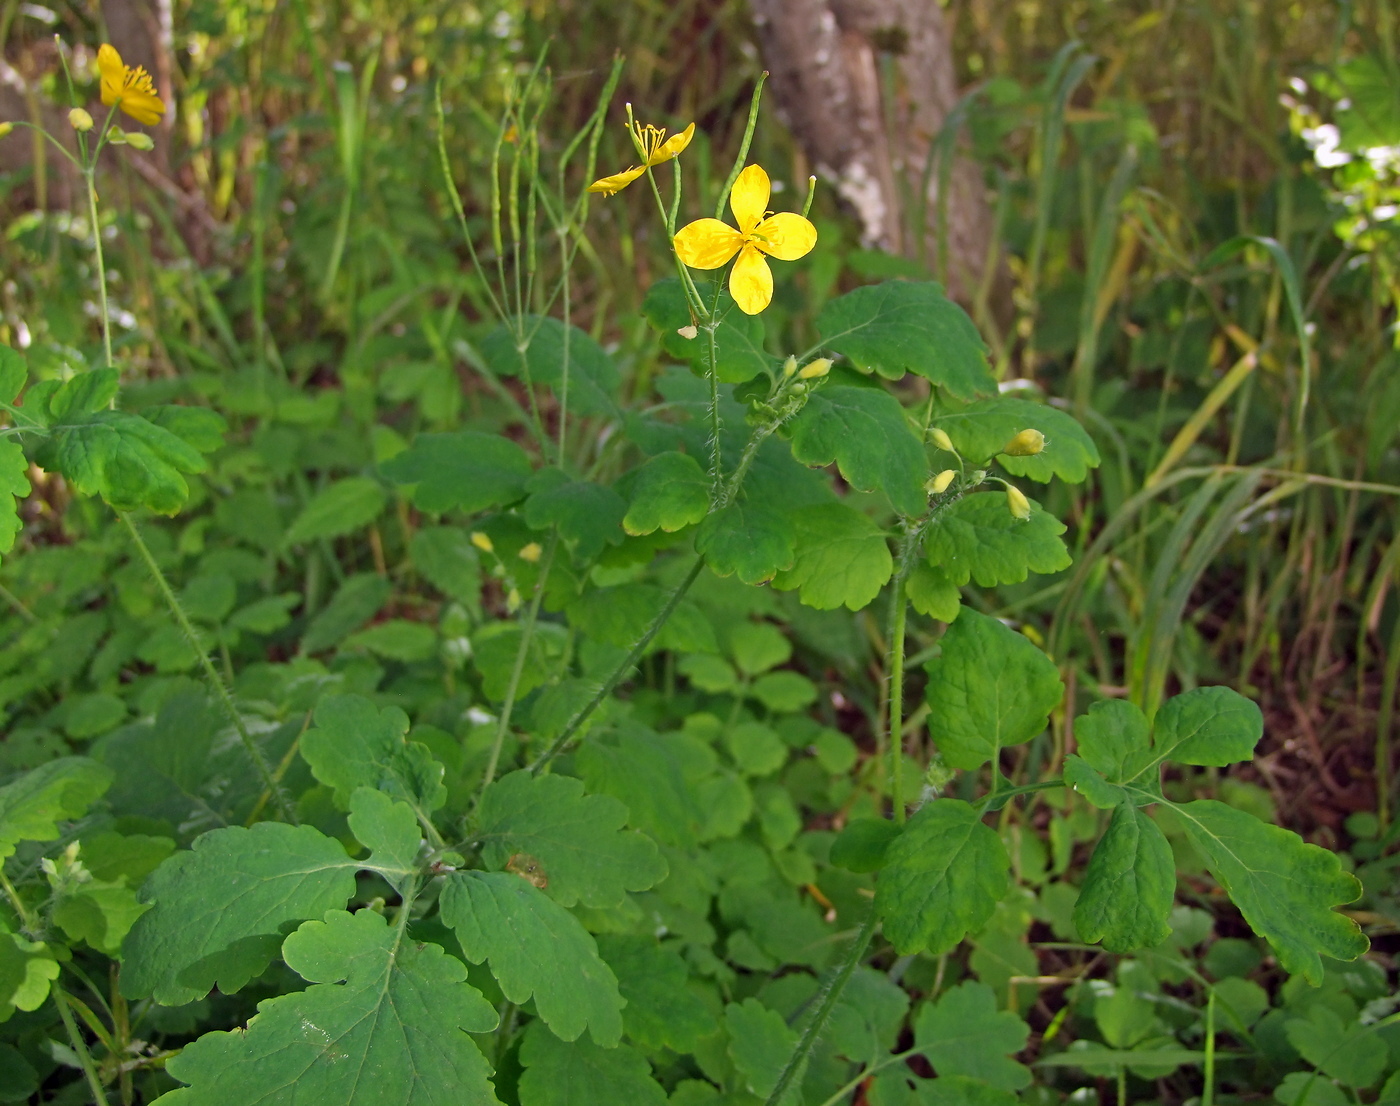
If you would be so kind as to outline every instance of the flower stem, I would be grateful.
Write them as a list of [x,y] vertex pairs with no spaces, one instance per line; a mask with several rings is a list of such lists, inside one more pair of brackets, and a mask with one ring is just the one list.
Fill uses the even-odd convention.
[[101,230],[98,220],[97,200],[94,177],[96,164],[90,164],[84,168],[84,174],[94,246],[94,255],[97,271],[100,311],[103,334],[105,367],[111,368],[114,363],[112,345],[110,315],[106,283],[104,256],[101,240]]
[[117,512],[156,583],[172,615],[198,659],[207,680],[234,726],[241,742],[259,774],[265,787],[276,803],[284,819],[295,826],[299,821],[264,757],[249,733],[227,687],[200,644],[197,634],[163,573],[130,517],[122,512]]
[[698,577],[704,566],[704,558],[698,555],[690,570],[621,663],[600,687],[587,704],[573,715],[559,736],[529,768],[531,774],[538,774],[553,758],[559,754],[586,721],[626,676],[649,644],[671,616],[685,594]]
[[109,1106],[104,1089],[93,1062],[91,1054],[77,1026],[70,1009],[66,993],[56,982],[51,985],[51,993],[74,1051],[78,1057],[93,1096],[93,1102],[98,1106]]
[[877,913],[872,904],[871,912],[858,932],[844,961],[825,985],[818,1008],[780,1074],[778,1081],[766,1101],[765,1106],[778,1106],[809,1055],[855,968],[862,960],[873,937],[877,922]]
[[890,662],[888,696],[888,719],[891,762],[891,798],[896,823],[904,824],[906,817],[903,783],[903,695],[907,603],[904,572],[896,574],[891,600]]

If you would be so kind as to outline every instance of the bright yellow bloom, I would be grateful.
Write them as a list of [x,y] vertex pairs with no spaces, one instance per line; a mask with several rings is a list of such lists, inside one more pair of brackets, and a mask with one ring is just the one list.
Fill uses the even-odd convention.
[[667,138],[665,130],[649,124],[644,125],[635,123],[629,124],[629,129],[644,158],[643,164],[598,180],[589,186],[587,191],[612,196],[640,177],[647,169],[664,163],[678,156],[689,144],[693,136],[695,126],[693,122],[683,131]]
[[70,125],[76,132],[85,133],[92,130],[94,123],[92,116],[83,108],[76,107],[69,110],[68,118]]
[[166,108],[156,91],[151,77],[144,67],[127,67],[116,49],[109,44],[103,44],[98,51],[98,65],[101,81],[101,100],[105,106],[119,105],[121,110],[141,124],[154,125],[160,122]]
[[690,268],[718,269],[738,255],[729,277],[729,289],[738,307],[748,315],[758,314],[772,302],[773,278],[764,254],[786,261],[798,260],[814,247],[818,231],[809,220],[795,213],[766,214],[772,186],[762,166],[750,165],[739,174],[730,192],[730,206],[738,225],[738,231],[718,219],[699,219],[680,229],[673,241],[677,256]]
[[1044,450],[1046,442],[1043,434],[1037,429],[1027,429],[1020,432],[1012,438],[1000,452],[1006,455],[1016,457],[1037,455]]

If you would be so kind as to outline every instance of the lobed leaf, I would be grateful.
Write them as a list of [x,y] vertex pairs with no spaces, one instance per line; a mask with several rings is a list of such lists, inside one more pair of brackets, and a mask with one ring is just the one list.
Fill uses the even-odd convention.
[[226,994],[238,990],[267,965],[288,927],[343,907],[355,890],[355,872],[361,865],[347,857],[343,845],[312,827],[267,823],[213,830],[196,839],[191,850],[175,854],[158,867],[144,886],[141,898],[152,907],[133,924],[123,948],[122,992],[129,998],[153,997],[163,1005],[180,1005],[204,996],[217,984]]
[[705,1004],[687,985],[689,970],[676,945],[662,945],[650,936],[603,935],[598,938],[599,953],[618,978],[618,989],[625,1003],[622,1013],[624,1029],[629,1038],[650,1049],[669,1048],[681,1055],[694,1051],[700,1040],[714,1032],[714,1019]]
[[1025,521],[1012,517],[1004,494],[987,492],[967,495],[952,504],[931,527],[924,546],[928,563],[943,570],[950,582],[960,587],[972,579],[981,587],[1024,582],[1030,572],[1049,573],[1068,568],[1072,561],[1061,536],[1067,528],[1035,502],[1030,500],[1031,516]]
[[1063,698],[1063,688],[1056,665],[1031,641],[994,618],[967,609],[942,637],[942,654],[926,664],[930,736],[951,767],[973,771],[989,761],[995,763],[1001,748],[1026,742],[1044,730],[1050,713]]
[[873,601],[893,573],[893,561],[884,532],[865,515],[841,503],[827,503],[802,507],[791,513],[796,536],[795,560],[792,567],[777,574],[772,585],[779,590],[798,589],[803,604],[819,610],[829,610],[844,606],[853,611],[862,609]]
[[999,836],[983,823],[972,805],[957,799],[944,798],[929,802],[910,818],[902,834],[890,843],[877,886],[876,907],[884,920],[884,932],[901,955],[927,950],[931,956],[945,952],[985,923],[1008,887],[1009,858]]
[[1115,806],[1107,829],[1096,846],[1086,870],[1073,917],[1076,929],[1085,942],[1100,942],[1110,952],[1124,952],[1158,945],[1172,933],[1167,920],[1173,903],[1176,884],[1176,867],[1170,845],[1156,824],[1130,800]]
[[573,915],[541,892],[527,879],[513,873],[469,871],[448,876],[440,898],[442,919],[455,933],[469,962],[478,963],[489,960],[491,970],[507,999],[521,1005],[532,998],[539,1015],[558,1037],[573,1042],[587,1029],[596,1043],[612,1049],[622,1036],[621,998],[613,971],[599,957],[594,939]]
[[406,741],[409,719],[399,707],[376,708],[371,701],[355,694],[324,697],[314,711],[314,726],[301,736],[300,751],[318,781],[334,789],[337,804],[347,810],[352,793],[359,787],[375,788],[404,799],[427,813],[440,808],[445,803],[444,768],[421,743]]
[[519,1082],[520,1106],[666,1106],[668,1100],[664,1089],[652,1078],[650,1067],[643,1055],[625,1045],[605,1050],[587,1039],[565,1043],[539,1025],[526,1029],[520,1053],[520,1062],[524,1069]]
[[[779,362],[765,350],[765,327],[761,316],[749,316],[737,310],[727,289],[720,288],[716,302],[714,286],[707,281],[696,280],[697,289],[706,303],[717,303],[719,320],[714,333],[716,352],[716,376],[722,383],[742,383],[762,374],[770,374]],[[642,311],[650,323],[662,332],[662,346],[669,355],[692,365],[702,374],[709,357],[709,344],[703,333],[688,339],[679,334],[679,330],[695,323],[680,281],[675,278],[667,278],[653,284],[643,300]]]
[[627,822],[627,807],[607,795],[585,795],[582,781],[561,775],[532,776],[524,770],[508,774],[493,783],[482,798],[476,839],[482,843],[482,856],[488,867],[504,870],[515,856],[527,857],[550,897],[565,907],[581,902],[590,907],[609,908],[620,905],[626,892],[648,889],[666,876],[666,865],[654,843],[645,836],[622,828]]
[[989,369],[987,348],[975,325],[961,307],[947,298],[941,285],[934,282],[889,281],[856,289],[827,303],[818,315],[817,326],[826,348],[846,355],[856,366],[895,381],[911,370],[965,400],[996,391],[996,382]]
[[[1073,416],[1055,407],[1025,399],[1001,396],[976,402],[956,412],[937,416],[930,425],[943,430],[963,457],[979,464],[994,457],[1010,473],[1044,483],[1056,476],[1073,483],[1083,482],[1090,469],[1099,466],[1101,456],[1093,440]],[[1018,457],[997,454],[1019,432],[1027,429],[1039,430],[1047,440],[1040,454]]]
[[106,766],[86,757],[62,757],[45,763],[0,788],[0,862],[12,855],[20,841],[48,841],[60,836],[59,823],[82,817],[112,783],[115,774]]
[[84,394],[71,397],[75,408],[53,426],[50,438],[38,449],[36,458],[43,467],[59,472],[81,493],[100,496],[120,512],[144,507],[161,514],[174,514],[184,504],[189,491],[185,476],[205,471],[208,465],[200,451],[172,432],[132,413],[106,409],[76,413],[95,397]]
[[792,456],[805,465],[821,467],[835,462],[843,478],[860,491],[882,490],[899,513],[914,519],[927,511],[927,496],[923,486],[928,474],[924,450],[911,430],[904,411],[895,397],[882,389],[834,384],[817,389],[790,424]]
[[633,536],[649,534],[658,529],[670,533],[701,521],[709,511],[711,484],[709,477],[694,458],[688,454],[672,451],[652,456],[632,474],[629,482],[630,503],[622,523],[623,529]]
[[501,436],[468,431],[447,434],[420,434],[409,448],[380,466],[384,475],[397,483],[416,485],[413,495],[414,503],[424,511],[440,514],[455,508],[471,514],[516,501],[524,492],[525,484],[531,473],[531,465],[524,451],[512,441]]
[[[617,409],[615,398],[621,378],[610,356],[587,332],[549,316],[526,315],[512,321],[513,327],[500,324],[481,342],[480,351],[489,368],[498,375],[517,377],[531,384],[549,386],[562,403],[567,389],[568,407],[579,413],[590,415],[616,415]],[[513,328],[518,328],[525,338],[523,350]]]
[[930,1062],[941,1077],[960,1076],[979,1080],[1002,1091],[1017,1091],[1031,1082],[1031,1072],[1024,1066],[1008,1057],[1025,1049],[1030,1027],[1015,1013],[999,1009],[996,994],[986,983],[967,981],[944,992],[935,1003],[925,1004],[914,1023],[915,1046]]
[[530,494],[524,505],[524,519],[533,530],[544,530],[557,525],[561,537],[572,544],[581,560],[592,560],[608,545],[620,544],[623,540],[622,520],[627,508],[621,496],[612,489],[587,481],[571,481],[557,468],[545,468],[534,474],[525,486]]
[[263,1001],[246,1029],[205,1034],[168,1061],[169,1074],[189,1085],[160,1097],[163,1106],[292,1106],[305,1102],[334,1103],[338,1106],[380,1106],[389,1096],[397,1106],[500,1106],[489,1078],[490,1067],[467,1033],[488,1033],[497,1026],[497,1013],[466,980],[466,968],[437,945],[404,940],[403,933],[374,911],[346,912],[333,909],[322,920],[305,923],[286,939],[282,952],[289,967],[313,984],[307,990]]
[[1301,975],[1314,986],[1321,984],[1323,976],[1322,954],[1340,960],[1353,960],[1368,950],[1369,942],[1355,921],[1332,908],[1357,900],[1363,888],[1355,876],[1343,870],[1336,854],[1307,843],[1290,831],[1264,823],[1247,813],[1214,800],[1197,800],[1173,807],[1182,819],[1189,839],[1251,927],[1271,943],[1285,971]]
[[[765,1006],[756,998],[747,998],[741,1003],[732,1003],[725,1008],[725,1021],[729,1036],[729,1055],[749,1091],[766,1100],[776,1088],[778,1081],[798,1041],[798,1035],[777,1012]],[[802,1101],[801,1088],[808,1061],[806,1056],[778,1106],[794,1106]]]
[[340,537],[366,527],[378,517],[386,502],[385,492],[378,482],[367,477],[352,477],[327,485],[315,494],[289,526],[283,538],[284,547]]
[[31,490],[27,477],[28,461],[18,443],[12,440],[0,440],[0,553],[6,553],[11,550],[21,527],[19,515],[19,501],[28,496]]
[[762,502],[740,499],[706,516],[696,535],[696,550],[705,556],[707,565],[719,576],[737,575],[745,584],[759,584],[769,581],[780,572],[792,567],[795,561],[795,530],[789,518]]

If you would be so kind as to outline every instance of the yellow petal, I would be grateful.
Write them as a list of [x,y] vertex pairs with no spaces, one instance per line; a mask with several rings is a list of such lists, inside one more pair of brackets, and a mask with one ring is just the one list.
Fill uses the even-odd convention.
[[608,196],[614,195],[634,181],[645,172],[645,167],[632,167],[622,172],[597,180],[590,185],[587,190],[592,193],[601,193]]
[[761,166],[755,164],[745,168],[736,179],[730,194],[730,206],[741,232],[746,234],[752,231],[763,218],[771,195],[771,184],[768,176]]
[[121,95],[125,76],[125,67],[119,54],[110,44],[104,44],[99,47],[97,60],[100,77],[101,99],[105,106],[112,106]]
[[704,269],[716,269],[727,263],[741,247],[742,237],[738,232],[720,220],[706,217],[686,225],[674,237],[673,244],[677,255],[683,263],[693,268]]
[[737,306],[746,314],[755,315],[763,311],[771,302],[773,291],[773,281],[771,271],[763,255],[751,245],[745,245],[730,273],[729,288]]
[[685,130],[674,135],[661,144],[648,160],[649,165],[654,166],[664,163],[678,156],[689,144],[693,137],[695,126],[693,121]]
[[140,92],[129,88],[122,92],[120,104],[121,110],[141,124],[150,126],[159,123],[166,109],[163,101],[153,93]]
[[817,230],[811,222],[802,216],[794,213],[783,212],[772,215],[762,221],[754,230],[756,240],[754,244],[765,253],[784,261],[797,260],[812,250],[817,238]]

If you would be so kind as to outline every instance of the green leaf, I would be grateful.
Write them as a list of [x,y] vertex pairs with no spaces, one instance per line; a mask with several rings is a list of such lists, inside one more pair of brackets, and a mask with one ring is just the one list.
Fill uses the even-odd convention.
[[356,629],[376,614],[392,592],[391,582],[375,573],[362,573],[347,577],[326,606],[311,621],[301,642],[301,652],[315,653],[339,644]]
[[0,788],[0,862],[14,853],[16,845],[22,841],[48,841],[60,836],[59,823],[81,817],[107,789],[113,780],[113,771],[96,761],[83,757],[62,757],[47,762]]
[[[1274,1090],[1274,1098],[1284,1106],[1353,1106],[1355,1100],[1335,1084],[1315,1072],[1291,1072],[1283,1080]],[[1391,1106],[1392,1100],[1383,1097],[1377,1106]]]
[[917,561],[905,581],[905,593],[911,605],[918,612],[950,624],[958,618],[961,608],[961,595],[958,585],[954,584],[944,570],[930,565],[925,561]]
[[520,1052],[520,1061],[524,1069],[519,1082],[520,1106],[667,1106],[667,1094],[652,1077],[649,1065],[641,1054],[625,1046],[605,1049],[587,1040],[565,1043],[537,1024],[527,1029]]
[[1153,723],[1153,743],[1156,762],[1167,759],[1181,763],[1204,766],[1221,766],[1252,759],[1256,745],[1263,735],[1263,717],[1258,705],[1226,686],[1198,687],[1169,699],[1159,709]]
[[795,531],[789,518],[763,503],[740,499],[705,517],[696,535],[696,550],[705,556],[708,567],[719,576],[737,575],[745,584],[760,584],[772,579],[778,572],[791,568],[795,560]]
[[473,963],[490,962],[490,968],[507,1000],[521,1005],[532,997],[540,1016],[556,1035],[572,1042],[588,1029],[594,1041],[608,1048],[616,1045],[622,1034],[621,999],[615,975],[598,956],[595,941],[578,920],[523,877],[511,873],[470,871],[452,874],[447,880],[440,899],[443,921],[454,930],[466,956]]
[[922,516],[927,511],[927,496],[923,486],[928,474],[924,449],[910,428],[904,411],[895,397],[882,389],[834,384],[817,389],[790,425],[793,458],[808,466],[824,466],[835,462],[843,478],[859,491],[882,490],[899,513],[910,518]]
[[429,813],[445,804],[444,769],[424,744],[406,741],[410,720],[399,707],[376,708],[372,702],[358,695],[327,696],[315,707],[314,726],[301,736],[300,751],[318,781],[334,789],[336,804],[347,810],[352,793],[359,787],[376,788]]
[[1385,1073],[1390,1057],[1385,1038],[1370,1025],[1354,1022],[1346,1024],[1335,1010],[1318,1002],[1308,1009],[1306,1018],[1291,1018],[1284,1027],[1288,1040],[1304,1059],[1328,1076],[1351,1088],[1359,1090],[1372,1086]]
[[951,767],[972,771],[991,760],[994,764],[1001,749],[1030,740],[1045,729],[1049,714],[1062,700],[1063,688],[1056,665],[1029,639],[989,616],[967,609],[941,638],[942,654],[927,664],[928,682],[925,695],[930,708],[929,734]]
[[627,507],[621,496],[610,488],[586,481],[570,481],[559,469],[547,468],[535,473],[525,486],[531,493],[524,506],[524,518],[531,529],[542,530],[557,525],[561,537],[575,546],[578,557],[585,561],[592,560],[608,545],[620,544],[624,538],[622,522]]
[[714,1032],[715,1022],[704,1002],[687,987],[688,967],[675,945],[662,945],[651,937],[606,935],[598,938],[599,953],[617,976],[620,994],[624,1000],[623,1022],[627,1037],[650,1049],[669,1048],[681,1055],[694,1051],[700,1040]]
[[21,524],[18,512],[18,501],[28,496],[31,490],[27,477],[28,462],[19,444],[12,440],[0,440],[0,553],[7,553],[12,549]]
[[67,421],[90,415],[110,406],[117,395],[120,385],[120,375],[117,369],[109,367],[76,374],[63,382],[47,400],[48,415],[53,419]]
[[1130,800],[1116,806],[1109,823],[1090,860],[1074,912],[1074,924],[1084,942],[1101,942],[1110,952],[1125,952],[1158,945],[1172,933],[1167,919],[1173,903],[1176,884],[1175,864],[1170,845],[1156,824]]
[[562,402],[564,395],[566,366],[568,405],[573,412],[590,415],[610,415],[616,413],[615,397],[621,378],[610,356],[588,333],[552,317],[527,315],[511,321],[525,336],[525,349],[521,350],[515,334],[503,324],[498,326],[481,342],[480,351],[490,369],[498,375],[517,377],[535,385],[548,385]]
[[1322,983],[1323,967],[1319,953],[1341,960],[1354,960],[1366,951],[1370,944],[1355,921],[1334,911],[1332,907],[1355,901],[1363,891],[1357,878],[1343,870],[1336,854],[1305,842],[1294,833],[1259,821],[1251,815],[1214,800],[1198,800],[1173,807],[1182,819],[1189,839],[1251,927],[1271,943],[1285,971],[1301,975],[1316,987]]
[[997,384],[988,367],[987,347],[968,315],[947,297],[938,283],[892,281],[857,289],[824,305],[816,322],[826,348],[847,355],[856,366],[895,381],[910,370],[947,389],[953,395],[970,400],[980,393],[995,393]]
[[[590,590],[567,607],[569,623],[592,639],[629,650],[650,626],[671,597],[671,592],[651,584],[634,583]],[[682,599],[648,646],[648,652],[664,649],[713,653],[719,648],[710,622],[693,602]]]
[[391,619],[373,625],[350,636],[344,643],[347,649],[363,648],[379,656],[404,663],[430,660],[438,653],[438,636],[434,626],[405,619]]
[[0,930],[0,1024],[8,1020],[16,1010],[31,1012],[38,1009],[47,999],[51,982],[59,978],[60,966],[52,951],[42,942],[30,941],[19,935]]
[[409,552],[414,566],[431,585],[444,595],[463,604],[473,611],[480,611],[481,573],[478,551],[471,543],[468,531],[460,527],[430,526],[418,530],[410,541]]
[[22,355],[7,345],[0,344],[0,406],[11,407],[24,386],[27,377],[26,361]]
[[529,459],[521,448],[509,439],[496,435],[466,431],[450,434],[420,434],[411,447],[380,466],[384,476],[400,484],[415,484],[414,503],[423,510],[439,515],[456,507],[469,515],[520,499],[531,472]]
[[[1074,733],[1080,759],[1106,780],[1122,784],[1132,778],[1150,750],[1149,723],[1138,705],[1126,700],[1107,700],[1092,704],[1087,714],[1075,720]],[[1114,807],[1119,799],[1105,805]]]
[[883,866],[890,846],[902,831],[902,827],[889,819],[858,818],[850,821],[837,837],[832,846],[830,858],[832,864],[853,872],[862,873],[876,871]]
[[810,706],[817,700],[819,693],[815,684],[804,675],[792,671],[779,671],[765,674],[754,681],[748,691],[749,697],[758,701],[770,711],[777,713],[793,713]]
[[227,430],[227,422],[219,412],[207,407],[178,405],[171,404],[149,408],[142,412],[143,417],[155,425],[169,431],[201,453],[213,453],[223,445],[224,435]]
[[360,865],[348,858],[340,843],[311,827],[264,822],[250,828],[232,827],[210,831],[195,840],[192,850],[177,853],[156,869],[142,890],[142,899],[153,907],[136,921],[124,945],[122,992],[131,999],[152,996],[162,1005],[180,1005],[204,996],[217,984],[226,994],[237,990],[258,974],[272,957],[287,927],[343,907],[355,890],[355,872]]
[[941,1075],[935,1079],[919,1082],[916,1092],[918,1106],[1018,1106],[1021,1101],[1015,1094],[989,1085],[979,1080],[959,1075]]
[[565,907],[581,902],[586,906],[605,909],[620,905],[626,892],[648,889],[666,876],[667,867],[654,843],[637,832],[623,829],[628,817],[625,805],[607,795],[585,795],[582,781],[559,775],[532,776],[524,770],[508,774],[493,783],[482,798],[476,839],[482,843],[482,858],[489,867],[503,870],[517,854],[529,858],[539,878],[545,879],[550,897]]
[[1046,443],[1042,453],[1024,457],[997,456],[998,462],[1010,473],[1044,483],[1056,476],[1073,483],[1083,482],[1090,468],[1099,466],[1101,455],[1092,439],[1074,417],[1052,406],[1014,397],[997,397],[980,401],[954,413],[937,416],[930,425],[946,432],[960,454],[975,463],[981,463],[995,456],[1023,429],[1036,429],[1044,435]]
[[630,535],[647,535],[659,529],[669,533],[701,521],[709,511],[711,486],[709,477],[694,458],[688,454],[671,451],[659,454],[649,459],[632,474],[630,481],[630,503],[622,523],[623,529]]
[[169,1093],[158,1100],[166,1106],[291,1106],[295,1102],[333,1103],[337,1106],[381,1106],[389,1095],[397,1106],[499,1106],[488,1076],[491,1068],[467,1034],[491,1032],[498,1020],[495,1011],[466,980],[466,968],[437,945],[411,941],[373,910],[352,915],[338,910],[301,926],[282,946],[286,964],[314,985],[303,991],[263,1001],[246,1029],[205,1034],[168,1062],[167,1071],[190,1086]]
[[793,567],[777,574],[772,585],[781,591],[799,588],[802,604],[821,610],[834,609],[843,605],[853,611],[862,609],[875,599],[893,572],[893,562],[884,532],[863,514],[838,502],[801,507],[790,515],[796,531],[796,558]]
[[[725,1020],[729,1035],[729,1055],[751,1093],[766,1099],[773,1091],[798,1041],[798,1035],[777,1012],[766,1007],[757,998],[747,998],[740,1004],[729,1004],[725,1010]],[[801,1067],[792,1080],[779,1106],[794,1106],[801,1101],[801,1087],[807,1064],[805,1057]]]
[[[716,360],[716,377],[723,383],[743,383],[761,374],[770,373],[778,361],[765,351],[765,328],[761,317],[747,315],[737,310],[727,290],[720,289],[718,304],[719,322],[715,330]],[[701,374],[709,356],[709,344],[703,332],[690,340],[677,333],[680,329],[695,323],[679,279],[667,278],[653,284],[644,299],[641,309],[649,321],[662,332],[662,346],[669,355],[694,366]],[[714,286],[707,281],[697,280],[695,285],[705,303],[714,303]]]
[[284,547],[320,540],[340,537],[363,528],[373,522],[383,509],[386,499],[384,490],[378,482],[367,477],[351,477],[326,486],[313,496],[287,529],[283,541]]
[[936,1002],[924,1005],[914,1025],[916,1047],[927,1057],[940,1076],[964,1076],[980,1080],[1001,1090],[1014,1091],[1024,1087],[1032,1081],[1029,1069],[1008,1057],[1025,1049],[1030,1029],[1022,1018],[1011,1012],[999,1010],[995,991],[984,983],[967,981],[944,992]]
[[982,823],[976,809],[961,800],[942,798],[927,803],[909,819],[902,834],[890,844],[877,886],[876,906],[884,920],[884,932],[902,955],[926,950],[936,956],[954,947],[967,933],[978,930],[988,919],[1008,886],[1009,858],[998,835]]
[[[496,701],[504,700],[513,673],[524,632],[520,621],[488,622],[471,637],[473,664],[482,677],[482,686],[487,696]],[[516,691],[517,700],[560,673],[569,643],[568,630],[561,625],[542,621],[537,623],[525,651],[525,659]]]
[[1067,528],[1032,500],[1030,518],[1023,521],[1012,517],[1004,492],[965,495],[942,514],[930,530],[925,543],[925,554],[930,565],[942,568],[950,581],[961,587],[971,578],[981,587],[1024,582],[1030,572],[1049,573],[1068,568],[1072,561],[1061,536]]
[[129,412],[104,409],[88,413],[67,415],[38,450],[36,459],[44,468],[59,472],[79,491],[86,495],[99,495],[120,512],[145,507],[162,514],[174,514],[185,502],[189,490],[184,476],[207,470],[207,462],[198,450],[173,433]]
[[693,847],[707,814],[697,792],[689,785],[677,743],[670,735],[659,735],[639,727],[625,727],[604,739],[596,738],[585,743],[576,754],[576,768],[591,790],[611,796],[625,805],[628,823],[661,843],[683,848]]
[[401,889],[406,879],[417,872],[417,859],[422,843],[422,829],[418,818],[411,806],[370,787],[359,787],[350,798],[348,824],[357,839],[371,851],[371,860],[377,872]]

